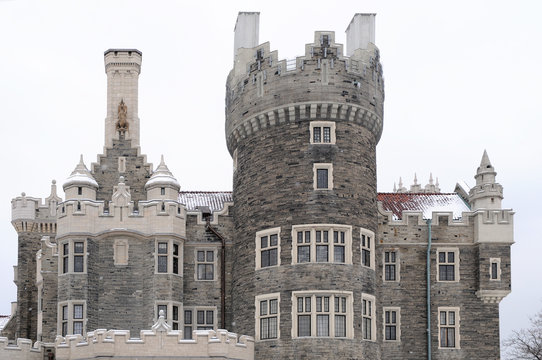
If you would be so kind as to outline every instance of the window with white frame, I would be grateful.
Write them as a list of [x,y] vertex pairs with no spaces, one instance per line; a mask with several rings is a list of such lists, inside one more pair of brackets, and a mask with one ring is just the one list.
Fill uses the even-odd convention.
[[313,186],[314,190],[329,190],[333,189],[333,164],[329,163],[313,163]]
[[178,302],[168,301],[157,301],[155,308],[155,323],[158,319],[162,312],[166,321],[172,328],[172,330],[180,330],[180,312],[182,308],[182,304]]
[[63,242],[61,246],[62,252],[61,256],[62,260],[59,265],[61,274],[68,273],[86,273],[86,240],[78,240],[70,239]]
[[336,140],[335,131],[335,122],[325,121],[311,121],[310,124],[310,144],[335,144]]
[[156,260],[155,265],[156,273],[163,273],[180,275],[182,271],[181,260],[182,259],[181,252],[182,247],[178,242],[171,240],[156,240],[156,249],[155,256]]
[[255,241],[256,243],[256,269],[258,269],[280,265],[280,227],[268,229],[257,232]]
[[439,307],[438,310],[439,315],[438,319],[439,335],[439,348],[459,348],[459,320],[459,307]]
[[375,243],[374,234],[372,231],[365,229],[361,229],[361,265],[374,269],[374,249]]
[[73,300],[63,302],[58,303],[58,333],[63,336],[75,334],[83,335],[85,334],[86,312],[86,305],[85,301]]
[[397,251],[393,250],[384,251],[383,267],[384,281],[399,281],[399,264],[398,260]]
[[301,291],[292,293],[292,337],[296,338],[303,337],[324,337],[353,338],[352,292],[343,291]]
[[272,294],[259,295],[255,297],[256,317],[256,340],[267,340],[280,338],[280,293],[274,293]]
[[500,281],[501,279],[501,259],[499,258],[490,258],[490,264],[489,275],[490,280],[496,281]]
[[201,281],[210,281],[215,280],[215,270],[217,259],[217,249],[196,249],[195,252],[196,280]]
[[459,281],[459,248],[437,248],[437,281]]
[[376,321],[375,312],[375,296],[367,294],[362,294],[362,336],[363,340],[376,341],[375,326],[375,319]]
[[352,227],[347,225],[325,224],[310,224],[308,225],[296,225],[292,226],[292,237],[293,241],[292,252],[292,263],[306,263],[311,262],[345,264],[352,264],[351,237]]
[[383,333],[385,341],[400,341],[400,308],[396,307],[383,307],[383,319],[384,333]]
[[192,339],[192,332],[195,330],[212,330],[217,328],[217,314],[216,307],[185,307],[184,310],[183,322],[184,320],[183,335],[184,339]]

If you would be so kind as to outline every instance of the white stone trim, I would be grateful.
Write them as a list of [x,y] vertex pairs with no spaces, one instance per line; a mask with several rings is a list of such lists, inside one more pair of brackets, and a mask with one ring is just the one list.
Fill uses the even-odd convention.
[[[329,237],[328,264],[343,264],[352,265],[352,226],[348,225],[332,224],[301,224],[299,225],[293,225],[291,234],[292,244],[292,264],[305,264],[316,263],[316,231],[329,231],[330,233]],[[345,263],[334,262],[334,253],[333,232],[336,231],[345,231],[345,241],[344,245],[345,249]],[[297,259],[298,257],[298,246],[302,245],[310,245],[310,262],[298,263]],[[310,243],[303,243],[298,245],[297,241],[297,231],[310,231],[311,235],[311,239]],[[318,262],[318,264],[326,264],[326,262]]]
[[[331,163],[314,163],[313,166],[313,189],[318,191],[333,190],[334,186],[333,181],[333,164]],[[328,171],[328,187],[326,188],[318,188],[317,185],[317,170],[319,170],[320,169],[327,169]]]
[[[438,307],[437,312],[438,336],[438,349],[460,349],[460,307]],[[454,328],[455,330],[455,347],[441,347],[441,327]],[[449,312],[455,312],[455,320],[454,325],[445,324],[441,324],[440,312],[446,312],[446,318],[447,324],[449,321]]]
[[[182,330],[183,318],[184,311],[183,310],[183,304],[180,302],[164,300],[158,300],[154,302],[153,318],[153,322],[157,322],[159,318],[158,305],[164,305],[167,307],[166,314],[164,314],[166,322],[173,329],[174,321],[178,326],[178,330]],[[173,320],[173,306],[177,306],[178,310],[178,316],[177,320]]]
[[123,266],[128,265],[129,257],[129,242],[127,238],[118,238],[114,240],[114,265],[119,266]]
[[[281,239],[280,235],[281,227],[272,228],[263,230],[256,232],[255,241],[256,254],[255,265],[255,270],[262,269],[261,264],[261,243],[260,239],[265,236],[276,235],[278,236],[277,244],[276,249],[277,247],[277,264],[275,265],[264,267],[265,268],[271,268],[276,267],[281,265]],[[257,336],[256,339],[260,339]],[[276,247],[271,247],[274,248]]]
[[[382,251],[382,281],[388,283],[396,283],[400,282],[400,253],[399,248],[384,248]],[[395,280],[386,280],[386,265],[395,265]],[[386,252],[390,253],[390,261],[386,263],[385,256]],[[395,253],[395,262],[391,262],[391,252]]]
[[[59,259],[58,264],[58,273],[60,277],[66,274],[71,274],[86,275],[87,273],[88,252],[87,249],[87,240],[83,238],[70,238],[59,241],[58,248],[58,255]],[[83,272],[74,272],[74,256],[83,256]],[[64,253],[64,244],[68,244],[68,269],[65,273],[63,270],[63,265],[65,256]],[[80,255],[74,255],[74,243],[78,243],[83,242],[83,253],[77,253]]]
[[[66,301],[58,302],[57,307],[57,334],[62,334],[62,328],[63,322],[67,322],[67,335],[73,335],[73,324],[77,321],[81,321],[83,326],[82,331],[82,335],[86,334],[87,312],[87,305],[85,300],[70,300]],[[74,319],[74,305],[83,305],[83,314],[82,319]],[[63,306],[67,306],[67,318],[65,321],[63,318]]]
[[[361,256],[360,261],[361,265],[375,270],[375,245],[376,241],[375,234],[373,231],[363,228],[360,228],[360,252]],[[363,250],[365,249],[370,251],[370,266],[363,265]],[[366,240],[369,239],[368,243],[369,243],[367,247],[367,241],[365,247],[363,244],[363,236],[365,236]]]
[[[155,266],[154,273],[160,275],[168,274],[172,275],[181,276],[183,275],[184,247],[182,242],[176,239],[166,238],[168,239],[156,238],[155,241],[155,249],[154,254]],[[158,272],[158,256],[167,256],[167,272]],[[178,258],[178,272],[176,275],[173,271],[173,257],[174,259],[173,250],[173,244],[178,245],[179,250],[178,255],[174,256]],[[167,243],[167,254],[158,254],[158,243]]]
[[[400,342],[401,340],[401,308],[399,307],[383,307],[382,310],[382,322],[383,338],[382,336],[383,341],[388,342]],[[388,325],[386,322],[386,312],[388,311],[395,311],[396,313],[396,323],[394,324],[390,323],[391,325],[395,325],[396,327],[396,339],[394,340],[386,340],[386,326]]]
[[[275,293],[265,294],[255,296],[255,341],[271,341],[280,339],[280,315],[281,311],[280,306],[280,292]],[[278,301],[276,319],[277,317],[277,337],[268,339],[260,339],[260,317],[261,319],[260,310],[260,301],[269,300],[273,300],[275,299]],[[270,317],[268,314],[264,317]]]
[[330,327],[329,332],[330,336],[325,338],[335,338],[334,333],[334,326],[335,324],[333,316],[335,314],[333,305],[335,300],[335,296],[342,297],[346,297],[347,308],[346,315],[346,337],[338,337],[341,338],[353,339],[354,335],[353,313],[353,293],[350,291],[316,290],[309,290],[305,291],[293,291],[291,299],[292,303],[292,311],[291,309],[292,322],[291,335],[292,339],[302,339],[308,337],[301,337],[297,336],[297,318],[298,314],[297,309],[297,297],[311,297],[311,334],[310,338],[319,338],[316,334],[316,328],[317,324],[316,317],[316,296],[329,296],[330,298],[329,310],[330,318],[329,325]]
[[[219,250],[218,246],[199,246],[194,249],[194,281],[202,281],[206,282],[215,281],[219,280],[219,274],[217,273],[218,265],[218,254]],[[198,264],[206,265],[213,264],[213,279],[198,279]],[[197,258],[198,251],[205,251],[205,261],[199,262]],[[213,251],[213,262],[208,262],[206,257],[207,255],[207,251]]]
[[[362,340],[367,341],[376,342],[377,333],[376,332],[376,300],[375,296],[370,294],[362,293],[361,302],[362,330]],[[364,322],[363,318],[371,318],[371,338],[365,338],[366,335],[363,331],[363,322]],[[367,306],[365,314],[363,308],[364,304],[364,300],[370,302],[370,306]]]
[[479,298],[486,304],[494,303],[497,304],[512,291],[509,290],[480,290],[476,292],[476,296]]
[[[436,281],[442,283],[456,283],[460,281],[460,251],[458,247],[438,247],[436,250]],[[454,280],[439,280],[440,276],[439,269],[441,265],[450,265],[452,264],[454,265]],[[446,252],[446,262],[440,264],[439,257],[440,252]],[[448,253],[453,251],[454,255],[454,261],[453,263],[448,262]]]
[[[336,123],[333,121],[310,121],[310,144],[321,145],[334,145],[336,142]],[[318,142],[314,142],[314,130],[315,126],[321,128],[321,139],[322,141]],[[330,142],[323,142],[323,128],[328,126],[330,129]]]
[[[489,261],[489,277],[490,281],[501,281],[501,276],[502,272],[501,267],[501,258],[490,258]],[[497,265],[497,269],[496,278],[493,278],[492,275],[492,268],[493,264],[495,264]]]

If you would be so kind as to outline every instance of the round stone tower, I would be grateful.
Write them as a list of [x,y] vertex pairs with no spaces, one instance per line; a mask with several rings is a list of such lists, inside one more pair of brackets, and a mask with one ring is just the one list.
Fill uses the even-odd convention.
[[342,45],[335,42],[334,32],[320,31],[315,33],[314,42],[305,46],[305,55],[291,61],[279,60],[276,51],[271,52],[269,43],[258,44],[259,13],[240,13],[235,27],[234,67],[227,80],[226,107],[226,135],[228,148],[234,160],[234,176],[233,187],[235,222],[232,300],[233,329],[239,333],[255,335],[257,359],[302,358],[309,355],[315,358],[380,358],[380,351],[376,342],[375,293],[375,234],[377,226],[376,183],[376,145],[382,133],[384,91],[379,52],[374,43],[374,14],[356,14],[347,29],[348,54],[344,54]]

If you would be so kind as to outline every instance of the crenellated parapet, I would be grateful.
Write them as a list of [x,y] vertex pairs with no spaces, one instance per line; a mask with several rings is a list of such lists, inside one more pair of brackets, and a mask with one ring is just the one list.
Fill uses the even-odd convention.
[[144,357],[154,358],[165,357],[169,359],[184,359],[188,358],[209,359],[213,358],[247,360],[254,359],[254,338],[247,336],[238,336],[225,330],[193,330],[193,339],[187,340],[183,339],[182,330],[170,330],[162,315],[151,330],[142,330],[139,338],[130,338],[130,332],[126,330],[109,330],[101,329],[87,333],[86,339],[80,335],[72,335],[65,337],[58,336],[55,343],[57,360],[91,359],[105,357],[129,359],[136,359]]
[[43,360],[43,350],[41,342],[37,342],[33,345],[31,340],[29,339],[18,338],[15,343],[10,343],[6,337],[0,337],[0,360]]
[[[374,44],[374,14],[357,14],[347,30],[347,34],[354,32],[373,32],[372,41],[358,41],[348,46],[353,47],[350,56],[345,56],[342,44],[336,43],[334,31],[316,31],[313,42],[305,45],[305,54],[293,60],[280,60],[277,51],[271,51],[269,42],[251,47],[242,47],[235,49],[234,66],[228,77],[226,96],[226,137],[229,150],[232,156],[238,141],[262,129],[290,122],[297,122],[307,120],[351,121],[362,125],[372,132],[377,143],[381,135],[383,124],[384,81],[379,51]],[[235,46],[251,46],[257,43],[257,23],[246,27],[246,22],[239,23],[239,19],[259,17],[257,13],[240,13],[236,30],[236,39],[240,33],[251,40],[247,44],[241,43]],[[361,29],[354,25],[366,17],[372,16],[373,20],[372,27]]]
[[[134,202],[132,201],[120,204],[116,207],[115,202],[87,200],[69,200],[59,204],[58,215],[58,228],[57,239],[72,234],[98,234],[117,229],[133,231],[144,235],[159,234],[173,234],[184,237],[186,232],[186,226],[185,222],[186,214],[185,207],[177,201],[171,200],[154,200]],[[117,197],[116,200],[122,200]]]
[[27,196],[24,192],[19,196],[11,200],[12,210],[12,224],[17,232],[38,232],[46,234],[54,234],[56,231],[56,218],[57,206],[63,200],[56,194],[56,181],[53,179],[51,186],[51,192],[49,196],[44,199]]

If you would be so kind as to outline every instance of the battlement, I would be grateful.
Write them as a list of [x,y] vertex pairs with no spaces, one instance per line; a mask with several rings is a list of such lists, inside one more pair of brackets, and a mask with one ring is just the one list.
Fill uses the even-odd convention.
[[18,338],[15,344],[10,343],[6,337],[0,337],[0,360],[43,360],[43,349],[40,342],[36,342],[33,347],[31,339],[26,339]]
[[131,201],[121,206],[117,205],[113,202],[86,200],[68,200],[58,205],[58,226],[57,239],[72,233],[96,234],[104,233],[112,229],[130,231],[144,235],[157,234],[173,234],[184,237],[186,232],[185,225],[186,211],[184,206],[177,201],[169,200],[155,200],[135,202]]
[[51,193],[46,199],[31,197],[27,196],[24,192],[19,196],[11,200],[12,210],[12,223],[17,231],[37,231],[45,233],[54,233],[56,230],[56,217],[57,205],[63,200],[56,194],[56,182],[54,179],[51,185]]
[[72,335],[65,337],[58,336],[55,342],[57,360],[89,359],[105,357],[132,359],[143,357],[178,359],[194,358],[203,359],[228,359],[249,360],[254,359],[254,338],[247,336],[238,336],[225,330],[193,330],[193,340],[184,340],[181,330],[171,330],[162,315],[150,330],[142,330],[139,338],[130,338],[130,332],[126,330],[109,330],[101,329],[88,333],[86,338],[80,335]]

